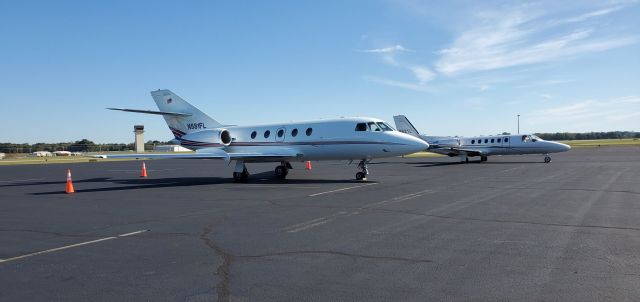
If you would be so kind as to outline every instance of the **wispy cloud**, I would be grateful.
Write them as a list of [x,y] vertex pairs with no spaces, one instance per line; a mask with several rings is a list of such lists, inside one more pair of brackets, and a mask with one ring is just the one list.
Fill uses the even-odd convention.
[[364,76],[365,80],[376,83],[388,86],[401,88],[421,92],[430,92],[433,90],[425,85],[408,82],[399,81],[383,78],[371,76]]
[[361,50],[361,52],[372,53],[386,53],[407,52],[414,52],[411,50],[406,48],[401,45],[398,44],[393,46],[381,48],[377,48],[371,49]]
[[435,78],[435,74],[429,69],[425,67],[419,66],[413,65],[415,66],[410,66],[408,67],[413,73],[419,83],[423,85],[432,80]]
[[[571,130],[566,128],[569,127],[576,129],[584,129],[588,127],[592,130],[639,130],[637,121],[640,117],[640,96],[629,96],[607,100],[585,100],[546,109],[534,111],[528,119],[529,123],[535,125],[549,124],[558,125],[564,125],[564,131]],[[636,127],[631,129],[627,127]]]
[[[622,35],[597,35],[594,27],[579,27],[568,30],[560,27],[558,22],[549,22],[550,18],[544,13],[527,13],[527,6],[518,6],[506,11],[484,11],[476,14],[476,23],[468,29],[461,32],[454,40],[450,46],[439,51],[440,57],[435,64],[436,70],[441,73],[450,76],[464,73],[499,69],[535,63],[547,62],[591,52],[599,52],[639,42],[636,36]],[[621,9],[620,5],[565,19],[563,23],[579,23],[585,20],[609,14]]]
[[400,68],[409,71],[415,79],[415,82],[406,82],[377,77],[365,77],[365,79],[384,85],[408,89],[416,91],[427,91],[425,85],[435,78],[436,74],[427,67],[414,64],[408,64],[400,61],[396,58],[400,53],[407,52],[414,52],[406,48],[399,44],[389,47],[362,50],[362,52],[373,53],[380,57],[383,63],[396,68]]
[[564,20],[562,20],[566,23],[581,22],[592,18],[601,16],[609,14],[619,10],[623,8],[623,6],[614,6],[616,7],[611,7],[594,11],[577,16],[568,18]]
[[558,85],[570,83],[575,82],[575,80],[571,79],[551,79],[549,80],[539,80],[528,82],[525,84],[514,86],[516,88],[525,88],[540,87]]

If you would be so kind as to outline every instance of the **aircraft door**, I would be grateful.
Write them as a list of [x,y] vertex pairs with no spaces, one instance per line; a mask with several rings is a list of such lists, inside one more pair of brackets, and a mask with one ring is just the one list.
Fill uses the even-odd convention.
[[286,128],[284,127],[282,127],[277,129],[274,137],[277,142],[283,142],[286,136]]

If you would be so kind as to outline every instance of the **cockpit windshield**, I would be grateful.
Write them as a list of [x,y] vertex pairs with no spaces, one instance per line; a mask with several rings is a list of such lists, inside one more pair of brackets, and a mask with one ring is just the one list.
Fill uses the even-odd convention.
[[368,123],[370,130],[371,131],[382,131],[375,122],[370,122]]
[[529,142],[535,142],[543,139],[541,139],[535,135],[523,135],[522,138],[522,142],[528,143]]
[[379,122],[377,123],[380,128],[384,131],[393,131],[393,127],[392,129],[388,124],[381,122]]
[[360,123],[356,124],[355,131],[370,131],[374,132],[391,131],[395,131],[389,124],[382,122],[370,122],[366,123]]

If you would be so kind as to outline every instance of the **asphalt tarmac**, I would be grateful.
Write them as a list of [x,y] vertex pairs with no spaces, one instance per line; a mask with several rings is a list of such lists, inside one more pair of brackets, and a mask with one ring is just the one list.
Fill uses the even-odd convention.
[[[303,163],[295,163],[286,181],[273,177],[274,164],[250,164],[251,180],[246,185],[231,181],[232,168],[217,160],[147,160],[149,178],[139,178],[141,161],[13,166],[0,166],[0,301],[484,301],[640,301],[640,147],[577,148],[566,153],[552,155],[554,162],[544,165],[542,156],[515,156],[489,157],[489,162],[461,164],[454,158],[398,158],[375,160],[370,166],[371,175],[366,183],[353,180],[357,168],[344,162],[313,162],[313,170],[305,171]],[[72,170],[76,194],[63,194],[67,167]]]

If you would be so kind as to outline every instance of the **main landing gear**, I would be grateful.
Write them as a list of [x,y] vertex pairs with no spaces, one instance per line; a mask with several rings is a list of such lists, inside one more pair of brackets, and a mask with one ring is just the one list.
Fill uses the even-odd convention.
[[249,175],[250,175],[243,161],[237,161],[236,164],[235,169],[233,173],[233,178],[235,182],[247,182],[248,180]]
[[486,156],[481,156],[480,160],[482,161],[480,162],[484,162],[487,161],[488,157]]
[[364,159],[359,162],[358,167],[361,171],[356,173],[356,180],[366,180],[367,175],[369,174],[368,170],[367,161],[368,160]]
[[284,179],[285,179],[290,169],[292,169],[292,165],[287,161],[283,161],[282,163],[281,161],[281,165],[277,166],[274,171],[277,178]]
[[551,161],[551,157],[547,154],[545,154],[544,161],[546,163],[550,163]]

